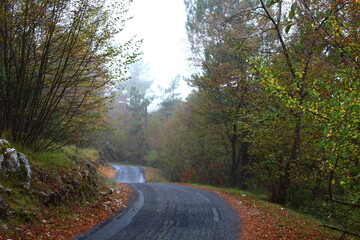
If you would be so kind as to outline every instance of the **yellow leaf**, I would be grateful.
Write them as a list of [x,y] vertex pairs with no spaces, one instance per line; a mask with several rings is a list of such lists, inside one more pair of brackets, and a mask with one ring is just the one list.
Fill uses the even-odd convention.
[[331,182],[332,184],[336,184],[334,183],[336,182],[334,178]]

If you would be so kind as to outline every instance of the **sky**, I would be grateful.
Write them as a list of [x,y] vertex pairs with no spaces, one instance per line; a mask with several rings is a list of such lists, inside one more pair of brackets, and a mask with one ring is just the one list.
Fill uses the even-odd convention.
[[[144,62],[148,64],[149,72],[150,77],[155,80],[151,88],[155,94],[159,94],[158,86],[164,88],[168,87],[172,79],[177,75],[189,77],[195,70],[187,59],[190,57],[190,50],[185,27],[186,17],[186,12],[183,0],[134,0],[130,7],[130,15],[134,17],[125,27],[126,34],[132,35],[136,35],[138,39],[143,39],[143,43],[141,49],[143,52],[142,58]],[[179,91],[184,99],[192,91],[183,80],[180,85]]]

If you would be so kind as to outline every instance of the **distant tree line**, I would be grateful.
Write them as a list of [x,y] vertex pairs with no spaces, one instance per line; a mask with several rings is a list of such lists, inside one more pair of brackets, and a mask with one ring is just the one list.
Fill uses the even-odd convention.
[[105,134],[106,143],[103,147],[104,153],[109,160],[129,163],[147,165],[158,167],[160,166],[155,149],[158,141],[158,134],[163,124],[172,114],[175,108],[182,102],[177,91],[180,79],[180,76],[175,77],[168,88],[163,89],[159,87],[157,95],[150,88],[153,83],[149,74],[147,64],[140,60],[131,66],[129,72],[129,80],[125,82],[121,83],[115,99],[108,114],[110,121],[110,128]]

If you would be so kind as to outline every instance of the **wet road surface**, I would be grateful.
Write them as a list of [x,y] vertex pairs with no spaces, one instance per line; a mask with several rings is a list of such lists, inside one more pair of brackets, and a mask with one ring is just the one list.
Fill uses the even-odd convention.
[[115,169],[116,171],[116,175],[114,180],[118,182],[129,183],[142,183],[146,182],[142,169],[141,169],[138,167],[131,166],[127,166],[115,164],[111,164]]
[[89,232],[75,238],[78,240],[203,240],[229,240],[238,239],[239,229],[239,220],[235,212],[225,201],[214,194],[203,190],[171,184],[157,183],[131,183],[136,193],[132,202],[125,210],[117,213],[110,219],[94,228]]

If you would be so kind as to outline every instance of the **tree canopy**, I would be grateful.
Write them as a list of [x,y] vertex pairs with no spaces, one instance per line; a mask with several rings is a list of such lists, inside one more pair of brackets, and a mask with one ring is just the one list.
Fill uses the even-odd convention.
[[341,231],[344,235],[359,236],[358,208],[360,204],[359,185],[359,118],[359,42],[360,5],[358,1],[310,1],[254,0],[250,1],[184,0],[188,15],[186,27],[194,55],[194,62],[202,67],[202,72],[194,75],[187,80],[196,89],[184,103],[180,104],[162,126],[156,150],[161,165],[175,181],[189,181],[231,186],[251,190],[266,190],[271,201],[307,210],[323,219],[325,226]]
[[113,36],[121,31],[127,19],[125,14],[129,5],[128,1],[114,2],[110,7],[106,1],[86,0],[82,1],[74,0],[39,1],[33,0],[20,1],[16,0],[7,0],[0,2],[0,135],[7,134],[13,141],[26,145],[30,145],[38,149],[45,149],[57,142],[63,144],[80,140],[84,132],[95,129],[101,125],[106,104],[110,100],[109,87],[118,79],[122,78],[126,68],[137,56],[136,44],[135,40],[130,40],[122,45],[116,46],[110,43]]

